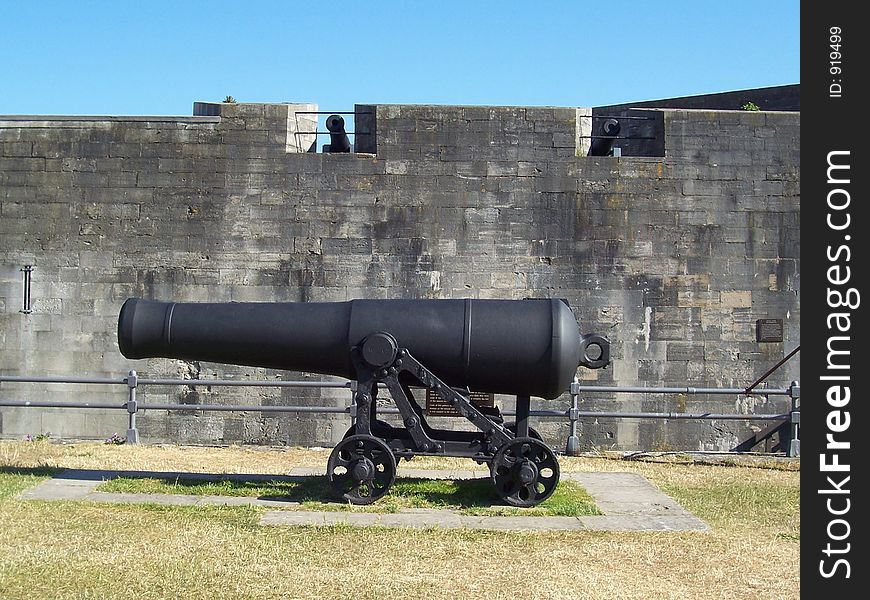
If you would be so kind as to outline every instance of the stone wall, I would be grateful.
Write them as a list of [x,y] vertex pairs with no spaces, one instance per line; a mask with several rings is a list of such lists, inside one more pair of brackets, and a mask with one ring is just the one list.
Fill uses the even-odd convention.
[[[592,110],[571,108],[357,105],[356,154],[312,153],[315,104],[196,104],[196,117],[84,118],[0,117],[0,374],[122,376],[132,369],[147,377],[317,379],[315,375],[166,360],[128,361],[117,350],[116,326],[119,307],[128,296],[189,301],[340,301],[357,298],[498,298],[559,297],[570,301],[583,331],[603,333],[613,341],[611,368],[577,373],[589,384],[715,387],[747,386],[799,343],[799,113],[663,110],[665,157],[586,157]],[[332,445],[350,424],[345,415],[149,412],[138,419],[143,441],[286,443]],[[729,449],[765,423],[615,420],[602,418],[581,423],[582,447],[637,449]],[[351,395],[346,390],[152,387],[140,391],[141,402],[346,405]],[[124,412],[1,408],[0,436],[47,432],[66,437],[104,437],[127,428]],[[581,403],[584,410],[716,412],[780,412],[789,404],[781,398],[589,394]],[[125,387],[3,384],[0,398],[123,402]],[[755,321],[764,318],[784,319],[784,343],[756,343]],[[541,420],[534,424],[552,444],[563,445],[567,428],[563,421]],[[32,313],[22,314],[22,267],[33,264]],[[799,375],[796,356],[770,382],[782,388]],[[569,396],[536,402],[534,408],[568,408]]]

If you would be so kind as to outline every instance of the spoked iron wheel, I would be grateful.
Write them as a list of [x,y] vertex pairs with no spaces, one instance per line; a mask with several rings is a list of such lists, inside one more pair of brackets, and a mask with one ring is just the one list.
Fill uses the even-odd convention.
[[362,505],[371,504],[386,494],[395,480],[396,470],[396,459],[389,447],[380,439],[366,435],[353,435],[341,441],[333,450],[328,460],[327,475],[334,490],[339,496],[353,504]]
[[534,506],[547,499],[554,491],[558,483],[560,472],[558,462],[553,451],[541,441],[530,437],[515,438],[498,449],[491,463],[491,473],[493,482],[499,495],[510,505],[520,507],[529,507]]

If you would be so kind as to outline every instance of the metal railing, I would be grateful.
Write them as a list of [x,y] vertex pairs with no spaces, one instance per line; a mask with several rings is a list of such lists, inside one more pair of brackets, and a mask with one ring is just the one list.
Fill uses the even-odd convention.
[[[575,379],[568,391],[573,399],[569,410],[531,410],[528,415],[543,418],[568,418],[569,430],[565,453],[577,456],[580,452],[578,429],[579,419],[590,418],[693,420],[718,420],[775,421],[789,425],[789,444],[785,454],[799,457],[800,389],[798,382],[794,381],[786,388],[758,388],[759,381],[747,388],[644,387],[622,386],[596,386],[582,385]],[[82,377],[20,376],[0,375],[0,382],[66,384],[110,385],[126,386],[128,395],[125,403],[60,402],[0,399],[0,407],[103,409],[125,410],[128,414],[127,442],[134,444],[140,442],[136,419],[140,410],[165,410],[251,412],[342,413],[355,417],[352,393],[349,406],[317,406],[150,403],[139,403],[137,392],[141,386],[215,386],[238,387],[319,388],[346,389],[353,393],[356,387],[356,381],[298,381],[140,378],[135,370],[131,370],[126,377],[119,379]],[[580,410],[580,395],[587,393],[633,393],[652,394],[788,396],[792,401],[789,413],[775,414],[592,411]],[[379,408],[379,413],[398,414],[397,409]],[[503,415],[515,415],[516,411],[506,410]]]
[[[789,456],[799,456],[800,452],[799,431],[800,415],[799,401],[800,397],[800,387],[798,381],[792,381],[788,388],[763,388],[752,391],[742,388],[647,387],[615,386],[585,386],[576,381],[570,387],[572,406],[568,413],[570,431],[566,447],[566,454],[575,455],[579,453],[579,438],[577,434],[577,424],[580,418],[612,417],[611,418],[718,420],[768,420],[789,423],[789,446],[785,453]],[[579,409],[580,393],[626,393],[706,395],[754,395],[769,396],[773,395],[788,396],[791,400],[790,412],[781,414],[703,413],[657,412],[618,412],[584,411]]]

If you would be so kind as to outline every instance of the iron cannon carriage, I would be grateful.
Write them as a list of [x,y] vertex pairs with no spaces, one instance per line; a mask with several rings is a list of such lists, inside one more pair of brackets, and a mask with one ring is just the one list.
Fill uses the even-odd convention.
[[[553,299],[501,300],[356,300],[345,302],[263,303],[173,303],[128,298],[119,314],[118,335],[120,352],[129,359],[161,357],[311,372],[345,377],[353,381],[355,422],[327,459],[327,476],[337,495],[354,504],[369,504],[386,495],[395,480],[397,460],[420,455],[466,457],[488,464],[497,493],[508,505],[532,507],[550,496],[558,484],[560,471],[556,454],[528,425],[530,397],[555,398],[568,389],[578,367],[601,368],[609,363],[609,340],[597,334],[582,335],[567,302]],[[473,425],[475,430],[458,431],[433,428],[411,387],[428,389]],[[472,391],[516,395],[517,422],[506,423],[498,410],[479,406],[471,400]],[[377,418],[378,389],[387,389],[400,413],[403,426],[395,427]]]

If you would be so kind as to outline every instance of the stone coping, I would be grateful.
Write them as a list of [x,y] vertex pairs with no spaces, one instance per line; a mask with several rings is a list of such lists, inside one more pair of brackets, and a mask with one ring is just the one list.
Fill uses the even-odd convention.
[[61,127],[63,123],[76,122],[161,122],[184,123],[221,123],[221,116],[169,116],[165,115],[149,116],[122,116],[76,115],[0,115],[0,123],[5,121],[16,122],[15,127],[27,127],[29,123],[36,123],[44,127],[49,127],[56,123]]

